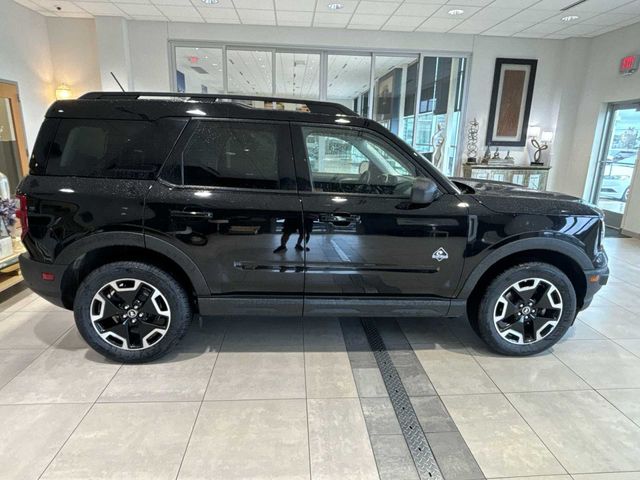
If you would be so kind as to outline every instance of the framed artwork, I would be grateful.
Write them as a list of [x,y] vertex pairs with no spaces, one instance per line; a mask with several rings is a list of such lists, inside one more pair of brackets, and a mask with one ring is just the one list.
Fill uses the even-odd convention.
[[497,58],[495,67],[487,131],[486,144],[490,146],[506,146],[521,147],[526,145],[527,128],[529,120],[537,66],[537,60]]

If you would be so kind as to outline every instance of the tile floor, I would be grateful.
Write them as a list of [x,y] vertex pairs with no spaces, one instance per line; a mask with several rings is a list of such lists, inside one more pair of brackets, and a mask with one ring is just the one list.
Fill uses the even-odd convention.
[[[376,364],[357,319],[209,319],[196,322],[178,350],[157,363],[138,366],[119,365],[108,361],[88,349],[74,328],[72,316],[25,291],[0,304],[0,479],[9,479],[341,479],[419,479]],[[581,313],[569,336],[549,351],[532,358],[507,358],[490,353],[462,320],[396,319],[377,324],[446,480],[640,480],[640,324],[635,303],[640,296],[640,241],[632,239],[607,239],[613,278],[587,311]]]

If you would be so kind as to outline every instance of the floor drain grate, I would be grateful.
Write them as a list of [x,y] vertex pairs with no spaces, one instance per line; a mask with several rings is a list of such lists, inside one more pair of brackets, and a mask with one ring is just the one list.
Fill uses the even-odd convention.
[[375,359],[380,370],[391,401],[410,452],[421,480],[445,480],[440,470],[424,433],[399,375],[393,363],[382,338],[374,322],[370,320],[362,320],[363,327]]

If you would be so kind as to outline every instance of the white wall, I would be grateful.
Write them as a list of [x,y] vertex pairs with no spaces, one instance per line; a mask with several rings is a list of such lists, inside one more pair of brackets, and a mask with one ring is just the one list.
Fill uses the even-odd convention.
[[47,108],[54,98],[53,75],[46,21],[45,17],[24,7],[10,0],[0,0],[0,59],[0,79],[18,82],[28,145],[31,150],[41,123]]

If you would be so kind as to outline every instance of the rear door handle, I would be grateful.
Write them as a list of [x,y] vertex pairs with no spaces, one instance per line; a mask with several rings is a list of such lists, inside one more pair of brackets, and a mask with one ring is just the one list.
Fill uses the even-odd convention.
[[213,217],[212,212],[202,210],[194,209],[189,210],[188,208],[184,210],[171,210],[171,215],[176,217],[191,218],[199,218],[197,219],[205,218],[209,219]]

